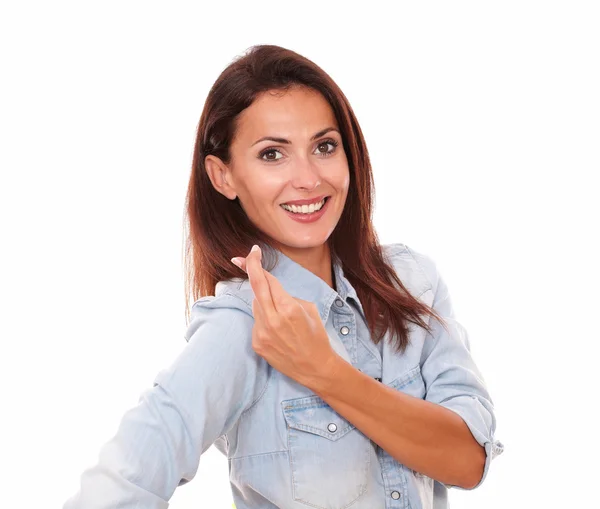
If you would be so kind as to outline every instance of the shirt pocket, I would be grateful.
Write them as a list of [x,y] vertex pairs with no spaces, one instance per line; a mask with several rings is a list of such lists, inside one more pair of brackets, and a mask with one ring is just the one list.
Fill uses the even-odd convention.
[[285,400],[281,403],[287,426],[287,435],[293,496],[295,500],[320,509],[337,509],[351,505],[367,491],[371,441],[352,424],[341,416],[318,396],[311,396]]

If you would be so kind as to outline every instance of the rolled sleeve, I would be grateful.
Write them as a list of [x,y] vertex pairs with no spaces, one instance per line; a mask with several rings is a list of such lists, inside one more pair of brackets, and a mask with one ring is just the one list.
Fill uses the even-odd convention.
[[482,374],[475,363],[470,351],[470,343],[467,331],[455,318],[447,286],[431,258],[411,250],[412,254],[428,276],[432,285],[433,299],[432,307],[447,323],[448,331],[434,319],[429,320],[433,333],[427,336],[423,347],[421,359],[421,370],[426,387],[426,395],[425,399],[445,407],[455,412],[463,419],[476,441],[485,449],[486,459],[482,477],[476,485],[470,488],[452,485],[445,486],[462,490],[472,490],[480,486],[487,476],[492,459],[504,452],[504,445],[495,438],[496,420],[493,402],[487,388]]
[[192,309],[192,318],[185,337],[188,342],[169,368],[161,370],[156,376],[152,387],[143,392],[137,405],[124,413],[115,436],[102,446],[97,464],[82,473],[79,491],[64,504],[63,509],[165,509],[176,488],[194,478],[199,465],[200,457],[216,440],[233,426],[243,412],[255,402],[267,380],[266,364],[253,350],[251,344],[252,317],[226,305],[229,300],[235,297],[226,295],[196,303]]

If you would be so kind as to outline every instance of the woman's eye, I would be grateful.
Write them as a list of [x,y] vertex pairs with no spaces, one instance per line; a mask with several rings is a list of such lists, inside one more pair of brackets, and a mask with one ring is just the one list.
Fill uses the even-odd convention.
[[[327,156],[332,154],[336,149],[338,143],[333,140],[328,140],[321,143],[317,146],[317,151],[319,154]],[[325,151],[321,150],[321,147],[325,147],[330,144],[333,148],[330,150],[325,149]]]
[[266,155],[276,153],[280,153],[278,150],[274,149],[269,149],[261,153],[261,158],[265,160],[270,161],[275,161],[281,159],[279,158],[268,157],[265,159],[265,157]]

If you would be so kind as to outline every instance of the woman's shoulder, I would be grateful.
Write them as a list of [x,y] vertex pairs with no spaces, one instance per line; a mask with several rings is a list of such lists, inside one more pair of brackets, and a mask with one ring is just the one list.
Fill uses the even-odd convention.
[[439,276],[435,261],[431,256],[404,243],[391,243],[382,245],[385,257],[394,268],[398,276],[402,282],[413,295],[418,296],[431,289],[435,290]]
[[251,330],[252,326],[253,317],[251,308],[244,299],[235,293],[225,292],[217,292],[217,295],[203,296],[196,300],[191,307],[190,322],[184,336],[187,342],[202,326],[209,329],[212,334],[219,333],[220,329],[229,331],[233,328],[240,332]]

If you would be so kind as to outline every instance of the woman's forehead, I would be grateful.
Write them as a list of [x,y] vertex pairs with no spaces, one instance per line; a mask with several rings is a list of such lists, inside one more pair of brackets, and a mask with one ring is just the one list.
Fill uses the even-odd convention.
[[253,143],[260,137],[265,136],[283,137],[290,140],[295,137],[299,139],[305,138],[309,139],[316,132],[328,126],[338,127],[333,110],[324,97],[319,92],[299,90],[293,90],[283,95],[275,96],[269,93],[263,93],[253,103],[240,114],[238,121],[239,134],[241,138],[253,138],[248,142]]

